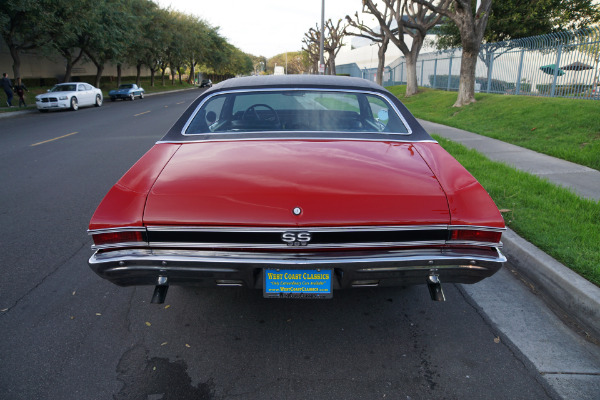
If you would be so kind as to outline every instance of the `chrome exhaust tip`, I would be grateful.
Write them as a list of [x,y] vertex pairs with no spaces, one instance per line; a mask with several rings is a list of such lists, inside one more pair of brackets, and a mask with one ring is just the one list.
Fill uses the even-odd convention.
[[164,304],[166,296],[168,290],[167,277],[159,276],[157,284],[155,287],[153,295],[151,301],[152,304]]
[[437,274],[431,273],[427,278],[427,284],[431,299],[434,301],[441,301],[441,302],[445,301],[445,296],[442,289],[441,282]]

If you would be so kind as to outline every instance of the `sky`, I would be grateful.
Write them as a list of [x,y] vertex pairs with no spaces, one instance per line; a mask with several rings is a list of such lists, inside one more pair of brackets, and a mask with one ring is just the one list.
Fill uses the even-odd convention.
[[[168,8],[200,17],[214,27],[220,27],[219,32],[224,37],[232,44],[244,52],[257,56],[264,56],[269,58],[282,53],[301,50],[304,34],[318,23],[320,30],[321,10],[322,0],[153,0],[163,8]],[[355,12],[361,9],[362,0],[325,0],[325,22],[330,18],[335,22],[339,19],[343,19],[347,15],[353,16]]]

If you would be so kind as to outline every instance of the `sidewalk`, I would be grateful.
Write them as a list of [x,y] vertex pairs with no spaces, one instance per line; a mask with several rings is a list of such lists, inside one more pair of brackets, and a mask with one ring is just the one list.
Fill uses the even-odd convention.
[[[503,251],[509,262],[499,273],[476,285],[463,285],[464,289],[491,320],[537,369],[541,377],[564,399],[596,400],[600,391],[600,337],[600,288],[584,279],[509,229],[502,235]],[[494,139],[427,121],[418,120],[430,134],[436,134],[478,151],[492,160],[506,163],[518,169],[547,179],[551,182],[569,188],[579,195],[598,201],[600,197],[600,171],[548,156]],[[525,281],[526,285],[513,285],[515,276]],[[574,324],[561,322],[565,313]],[[576,332],[587,334],[590,341],[583,340]],[[539,352],[541,342],[547,351]],[[510,304],[519,304],[517,309],[510,308]]]
[[[558,307],[573,317],[590,336],[600,342],[600,288],[581,277],[509,229],[502,238],[504,246],[503,251],[511,263],[533,286],[551,306]],[[492,160],[506,163],[518,169],[547,179],[551,182],[569,188],[581,196],[600,201],[600,171],[542,154],[517,146],[466,131],[427,121],[418,120],[430,134],[436,134],[478,151]]]
[[453,141],[460,143],[485,155],[492,160],[504,162],[518,169],[547,179],[557,184],[571,189],[581,196],[600,201],[600,171],[549,156],[501,141],[462,130],[423,120],[418,120],[430,134],[437,134]]

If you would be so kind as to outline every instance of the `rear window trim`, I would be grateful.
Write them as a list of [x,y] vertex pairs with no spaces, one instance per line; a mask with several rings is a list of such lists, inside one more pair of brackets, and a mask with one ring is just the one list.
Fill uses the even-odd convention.
[[[398,132],[379,132],[371,134],[384,135],[395,135],[410,136],[413,132],[410,125],[396,106],[388,97],[378,92],[364,90],[337,88],[318,88],[304,87],[292,88],[280,87],[282,88],[239,89],[214,92],[201,101],[192,113],[181,130],[180,135],[188,137],[200,137],[215,134],[211,132],[201,133],[185,133],[199,111],[207,101],[216,96],[238,93],[267,92],[294,91],[315,91],[328,92],[351,93],[357,93],[376,96],[389,104],[404,125],[407,131],[402,133]],[[244,131],[232,133],[227,133],[227,135],[232,135],[232,139],[239,133],[251,133]],[[270,133],[291,133],[288,131],[267,131]],[[333,131],[339,133],[347,132],[352,133],[351,131]],[[322,133],[324,131],[309,131]]]

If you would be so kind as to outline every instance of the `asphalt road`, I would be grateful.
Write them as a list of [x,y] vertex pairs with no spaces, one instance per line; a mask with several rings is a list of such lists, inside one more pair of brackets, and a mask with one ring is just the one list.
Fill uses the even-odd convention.
[[325,399],[542,399],[557,397],[518,349],[501,339],[502,333],[461,285],[445,285],[446,303],[433,303],[425,287],[373,289],[336,292],[333,300],[265,300],[260,292],[236,288],[201,289],[172,286],[163,305],[150,304],[152,287],[120,288],[100,279],[87,267],[91,242],[85,231],[94,209],[115,181],[168,129],[200,92],[196,90],[148,97],[143,100],[117,102],[73,112],[38,113],[0,120],[0,333],[0,399]]

